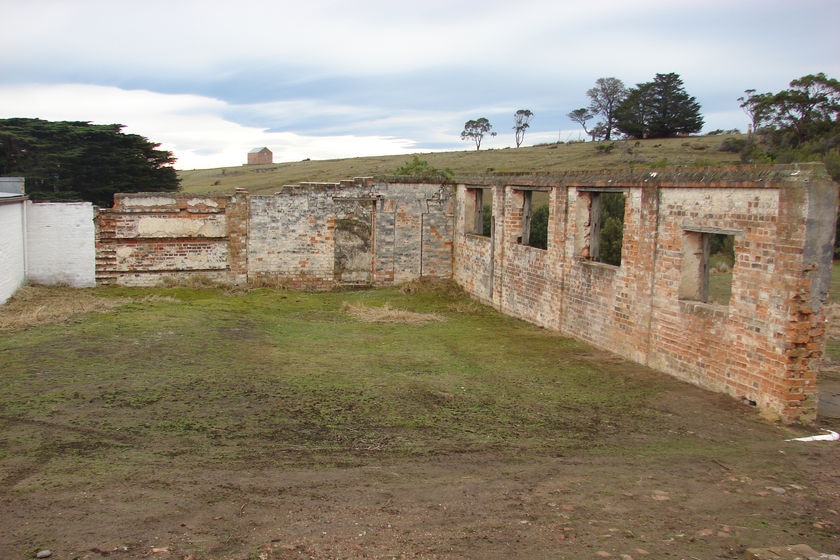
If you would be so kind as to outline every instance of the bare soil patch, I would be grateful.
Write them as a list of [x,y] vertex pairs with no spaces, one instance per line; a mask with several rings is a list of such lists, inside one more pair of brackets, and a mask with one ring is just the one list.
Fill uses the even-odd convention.
[[[64,313],[65,324],[29,322],[27,331],[5,331],[0,341],[0,369],[4,377],[0,414],[0,558],[23,559],[49,549],[55,559],[134,559],[532,558],[541,559],[743,558],[746,548],[801,543],[827,553],[840,553],[840,483],[837,443],[797,443],[784,440],[838,425],[833,419],[809,429],[777,427],[758,418],[754,409],[493,313],[455,299],[432,304],[429,293],[415,294],[405,306],[420,315],[441,314],[447,320],[423,325],[354,323],[341,308],[347,294],[321,296],[271,292],[229,298],[205,292],[93,292],[92,310],[117,309],[107,316]],[[50,291],[28,305],[74,308],[79,291]],[[576,394],[579,380],[552,393],[552,386],[571,374],[587,380],[598,399]],[[395,295],[354,294],[350,306],[373,309]],[[292,349],[320,336],[310,360],[300,360]],[[413,354],[411,344],[426,346],[445,338],[433,354]],[[459,363],[483,360],[484,370],[456,372]],[[484,335],[460,344],[454,333],[469,330]],[[287,347],[281,344],[299,330],[307,331]],[[442,352],[452,346],[459,352],[451,362]],[[352,370],[341,386],[328,383]],[[525,373],[510,370],[519,361],[527,365]],[[19,300],[17,314],[33,316]],[[482,380],[498,374],[498,386]],[[531,398],[550,401],[543,409]]]

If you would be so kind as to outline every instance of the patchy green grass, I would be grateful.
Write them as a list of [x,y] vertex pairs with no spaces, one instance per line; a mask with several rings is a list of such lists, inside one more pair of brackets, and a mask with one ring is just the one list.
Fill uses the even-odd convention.
[[832,266],[832,271],[829,289],[829,303],[840,303],[840,261],[835,261]]
[[[778,534],[800,534],[805,542],[832,547],[837,523],[827,512],[837,500],[833,448],[796,446],[783,440],[802,431],[769,425],[731,398],[703,391],[586,345],[498,313],[464,297],[456,288],[434,289],[420,283],[400,289],[313,293],[263,289],[237,291],[197,288],[84,290],[86,306],[61,305],[60,299],[80,299],[82,292],[45,288],[26,302],[10,302],[28,321],[0,321],[0,498],[19,525],[0,524],[0,556],[21,559],[47,547],[63,558],[80,558],[101,550],[129,558],[147,558],[164,549],[177,558],[241,558],[269,542],[266,557],[308,556],[317,558],[358,557],[360,549],[372,557],[421,556],[476,557],[476,546],[492,558],[501,541],[527,544],[534,553],[583,558],[602,548],[609,527],[624,527],[638,542],[609,541],[629,554],[641,547],[656,556],[735,558],[724,551],[777,543]],[[693,534],[718,526],[747,528],[740,538],[725,531],[694,539]],[[26,309],[47,302],[65,312],[28,315]],[[479,540],[464,539],[463,527],[474,527]],[[752,519],[770,520],[754,531]]]
[[730,301],[732,293],[732,282],[733,274],[731,271],[725,272],[715,271],[710,272],[709,279],[709,302],[724,305],[728,305]]
[[[407,295],[392,289],[314,294],[261,289],[235,296],[211,289],[134,290],[114,288],[98,290],[98,295],[128,301],[114,311],[7,333],[0,341],[4,382],[0,391],[0,416],[18,427],[7,430],[4,452],[35,461],[50,456],[52,472],[72,476],[82,464],[87,473],[112,467],[103,452],[127,453],[145,465],[185,454],[205,462],[239,460],[291,460],[285,451],[295,451],[295,460],[314,464],[348,461],[373,453],[408,456],[475,451],[552,454],[575,448],[597,448],[614,439],[620,426],[655,431],[656,412],[639,404],[657,399],[657,377],[644,368],[622,363],[622,376],[607,373],[616,366],[587,346],[499,314],[461,297],[423,290]],[[436,321],[425,324],[363,322],[344,310],[350,305],[434,314]]]

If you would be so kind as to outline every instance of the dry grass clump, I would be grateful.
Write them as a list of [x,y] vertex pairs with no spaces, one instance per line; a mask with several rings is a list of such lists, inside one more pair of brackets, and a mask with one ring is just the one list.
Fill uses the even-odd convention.
[[469,300],[467,301],[458,301],[447,306],[448,310],[454,313],[465,313],[470,314],[479,313],[487,308],[484,305],[474,300]]
[[356,305],[344,302],[341,309],[352,316],[359,321],[371,323],[395,323],[413,325],[423,325],[443,321],[444,317],[435,313],[418,313],[405,310],[394,309],[387,303],[380,307],[368,306],[361,304]]
[[400,292],[406,295],[425,293],[433,293],[448,297],[462,297],[466,292],[452,280],[427,277],[422,277],[402,284],[398,288]]
[[25,285],[20,288],[6,303],[0,306],[0,331],[25,329],[36,325],[63,322],[77,315],[92,312],[107,312],[129,301],[122,298],[104,298],[95,296],[88,290],[66,287],[67,286],[52,287]]

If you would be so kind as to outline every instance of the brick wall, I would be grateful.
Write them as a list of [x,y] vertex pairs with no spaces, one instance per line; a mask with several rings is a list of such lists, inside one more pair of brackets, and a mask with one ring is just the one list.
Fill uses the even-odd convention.
[[[832,259],[837,188],[819,164],[788,167],[673,174],[570,174],[560,177],[451,186],[379,182],[364,178],[336,183],[307,183],[283,187],[274,195],[252,195],[240,189],[231,197],[145,194],[119,195],[97,218],[97,282],[148,285],[199,278],[226,283],[251,283],[322,289],[342,285],[393,285],[426,276],[455,279],[470,295],[509,314],[574,337],[695,384],[739,398],[786,422],[812,422],[816,413],[816,381],[825,338],[823,303],[827,295]],[[606,264],[596,259],[600,204],[608,192],[624,195],[624,221],[620,265]],[[725,235],[734,243],[735,261],[728,304],[703,299],[703,287],[709,281],[707,243],[712,236]],[[548,249],[525,245],[529,203],[537,195],[549,201]],[[492,236],[477,230],[482,205],[492,198]]]
[[280,188],[275,195],[252,195],[241,189],[231,196],[163,195],[149,193],[116,195],[113,208],[100,211],[97,220],[96,242],[97,280],[100,284],[111,283],[140,286],[200,279],[231,284],[253,283],[323,290],[338,285],[389,285],[427,276],[450,278],[452,274],[452,250],[454,206],[450,188],[442,190],[440,185],[375,183],[367,177],[338,183],[304,183]]
[[101,209],[96,219],[96,275],[98,284],[113,283],[132,286],[145,286],[199,279],[235,284],[239,278],[231,268],[231,241],[229,236],[227,209],[232,197],[216,196],[193,196],[140,193],[116,195],[113,209]]
[[[766,415],[792,422],[812,422],[816,413],[816,377],[824,343],[824,306],[831,264],[837,189],[819,165],[719,172],[717,177],[682,175],[570,174],[551,184],[549,238],[547,251],[521,245],[523,189],[522,181],[494,184],[494,239],[481,238],[470,233],[469,190],[476,185],[459,185],[459,212],[456,222],[454,279],[470,293],[506,313],[567,334],[711,390],[727,393],[759,407]],[[684,297],[685,263],[698,256],[687,252],[690,240],[713,234],[733,236],[736,257],[728,306]],[[621,265],[604,264],[588,258],[593,193],[617,192],[626,196]]]

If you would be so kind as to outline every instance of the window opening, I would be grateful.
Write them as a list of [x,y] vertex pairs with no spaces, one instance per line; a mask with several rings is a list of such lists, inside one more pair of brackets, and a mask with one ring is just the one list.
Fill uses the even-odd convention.
[[486,237],[490,237],[492,230],[493,208],[493,189],[480,189],[482,197],[481,201],[482,209],[482,218],[481,225],[480,234]]
[[492,189],[486,188],[467,188],[467,203],[466,208],[467,212],[465,226],[468,233],[489,237],[491,236],[492,213]]
[[604,192],[593,191],[580,194],[585,201],[588,196],[589,228],[585,232],[586,238],[581,245],[579,253],[582,257],[594,261],[617,266],[621,265],[625,208],[625,196],[623,192]]
[[734,234],[694,231],[684,231],[683,236],[683,256],[679,297],[682,299],[720,305],[729,305],[732,293],[732,270],[735,262],[734,247]]
[[522,218],[521,225],[522,229],[520,239],[519,237],[519,242],[524,245],[530,245],[531,210],[532,199],[532,195],[531,191],[522,191],[523,204],[522,205]]
[[547,249],[549,212],[548,197],[548,192],[533,190],[522,190],[523,199],[522,218],[522,234],[519,240],[521,244],[541,249]]

